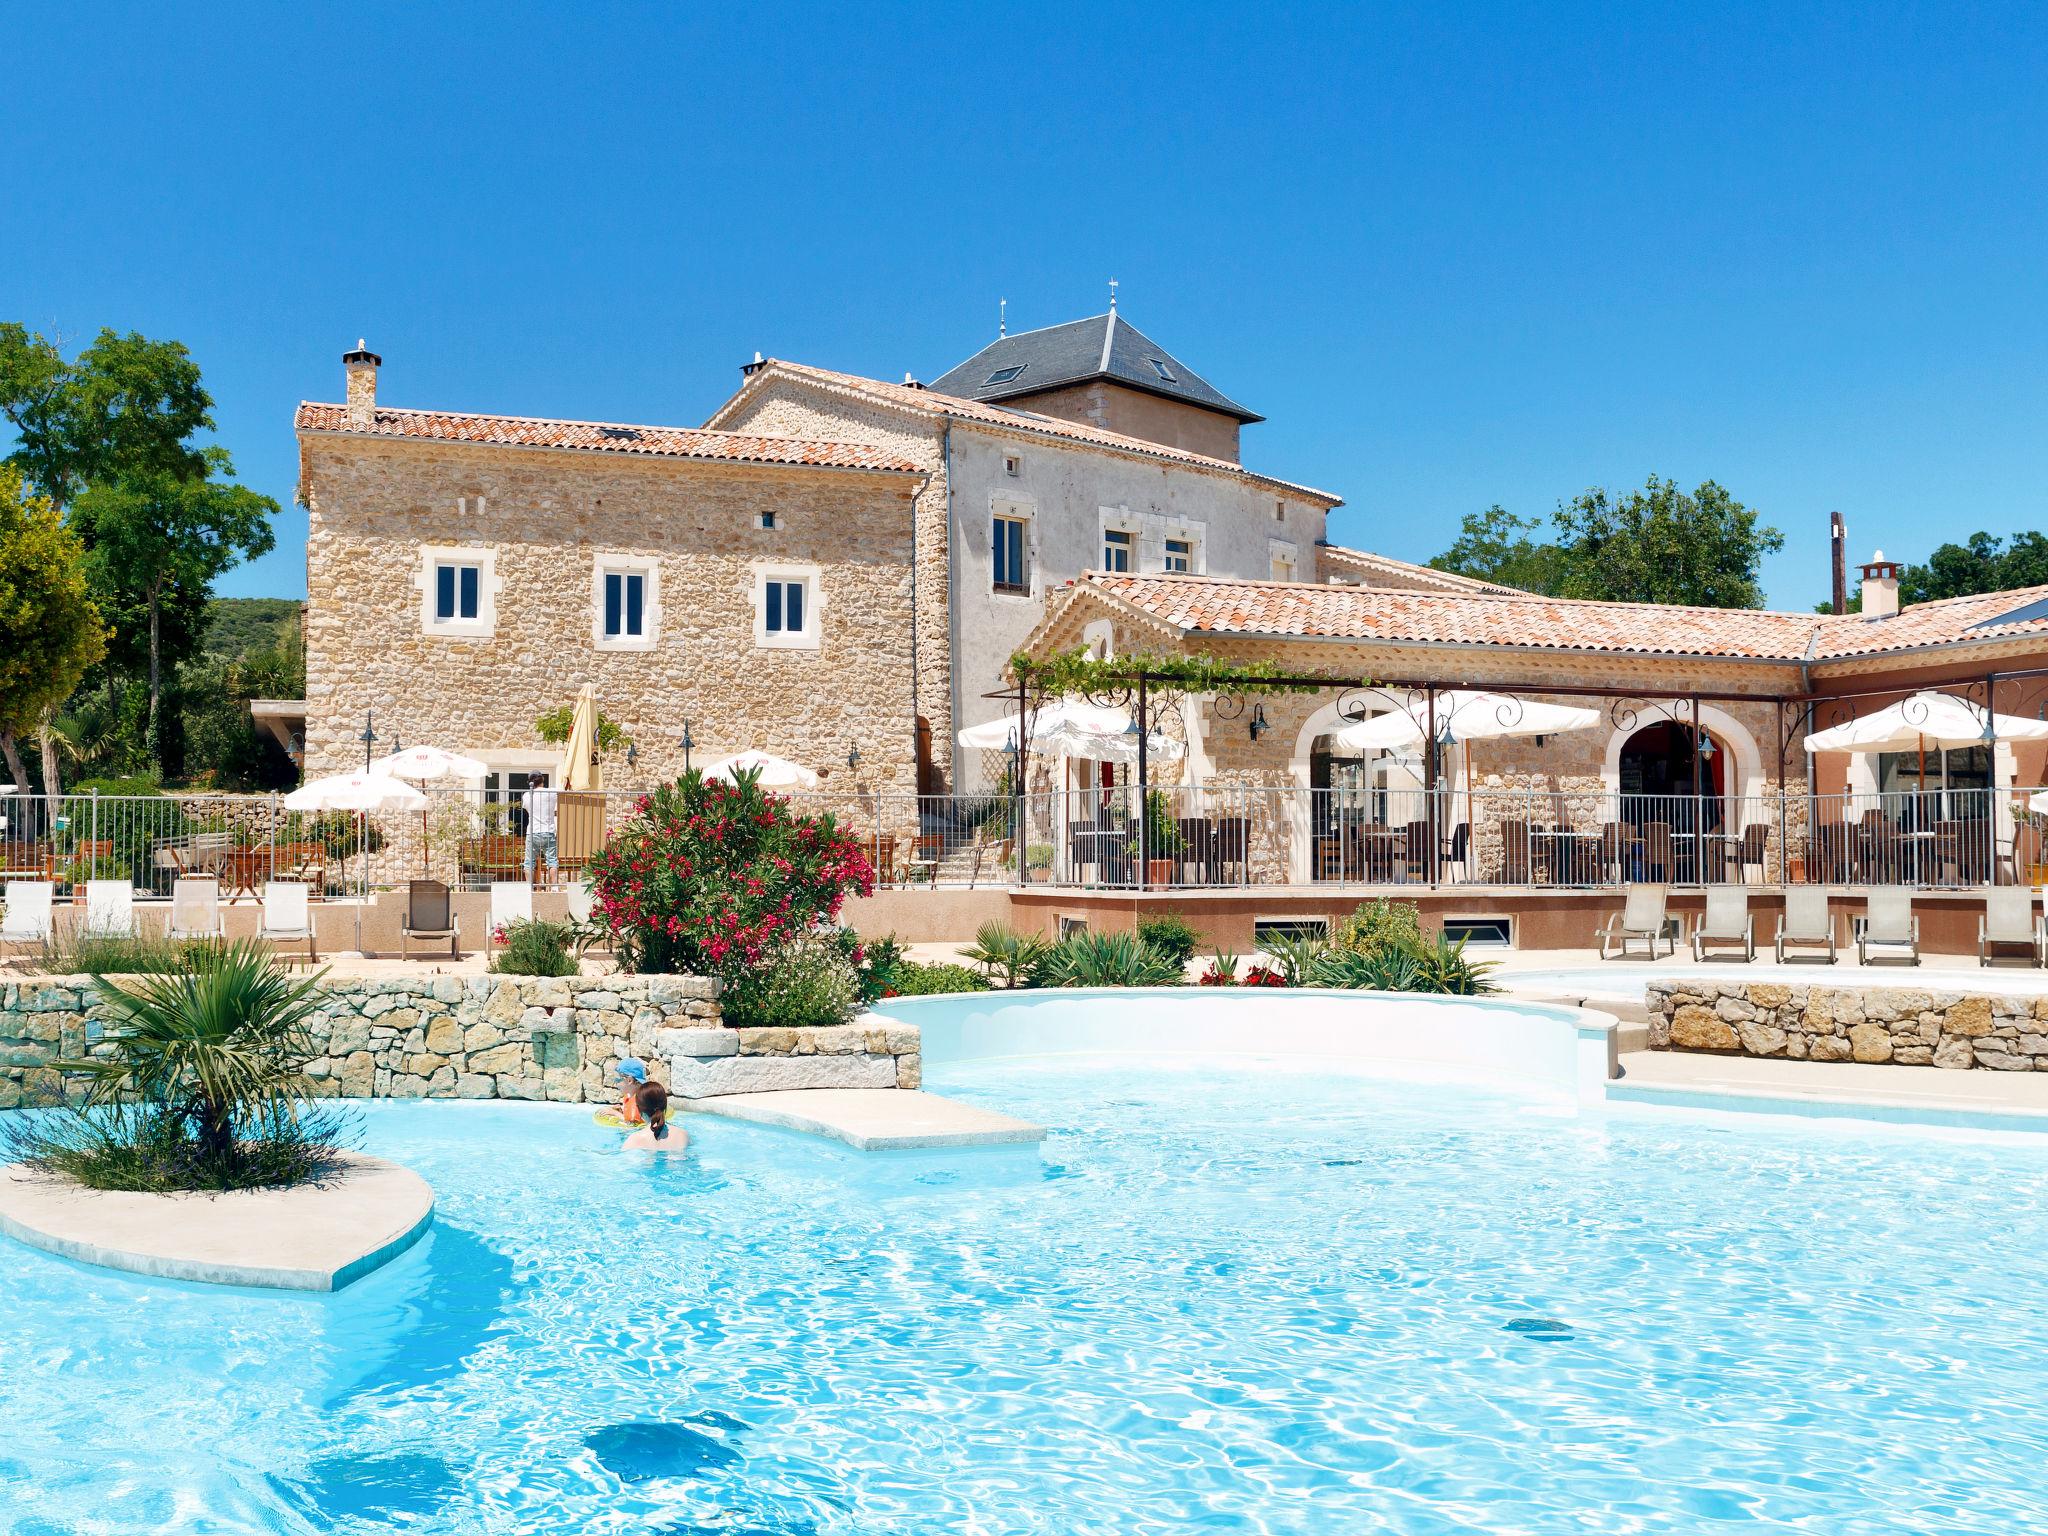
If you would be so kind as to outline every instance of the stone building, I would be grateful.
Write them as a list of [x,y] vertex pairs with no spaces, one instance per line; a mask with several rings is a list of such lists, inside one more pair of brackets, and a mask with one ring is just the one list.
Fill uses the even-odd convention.
[[1006,661],[1039,623],[1047,595],[1087,571],[1188,573],[1315,582],[1335,495],[1247,469],[1238,461],[1239,427],[1258,419],[1114,314],[999,339],[931,385],[887,383],[775,359],[749,364],[741,389],[709,419],[711,428],[872,443],[924,469],[916,522],[918,715],[925,724],[919,774],[924,787],[980,788],[991,782],[996,765],[977,760],[954,764],[954,732],[1000,715],[1003,704],[984,695],[1001,687]]
[[914,751],[913,503],[929,472],[911,457],[875,443],[398,409],[378,403],[379,358],[360,347],[346,356],[346,402],[299,406],[300,498],[309,510],[305,767],[310,776],[360,765],[371,718],[382,752],[397,743],[441,745],[491,764],[491,790],[514,791],[560,756],[540,739],[534,721],[594,683],[601,709],[634,739],[633,783],[680,771],[682,722],[690,721],[698,760],[757,747],[846,780],[856,747],[862,788],[909,792]]

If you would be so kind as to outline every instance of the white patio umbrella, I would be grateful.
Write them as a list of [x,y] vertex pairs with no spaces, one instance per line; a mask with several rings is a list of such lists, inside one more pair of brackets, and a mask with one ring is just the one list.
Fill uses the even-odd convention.
[[[1599,710],[1524,699],[1486,691],[1448,690],[1436,695],[1434,720],[1440,741],[1447,744],[1492,739],[1560,734],[1596,727],[1602,719]],[[1428,700],[1416,700],[1412,704],[1344,726],[1332,734],[1334,741],[1346,747],[1397,751],[1426,744],[1430,720]],[[1472,753],[1465,753],[1469,826],[1474,814]]]
[[[1071,729],[1094,734],[1111,734],[1123,732],[1129,723],[1128,715],[1122,710],[1075,700],[1059,700],[1038,707],[1028,713],[1033,748],[1037,747],[1039,739],[1049,733]],[[963,747],[983,750],[1013,750],[1017,744],[1019,716],[1015,710],[991,720],[961,729],[956,738]]]
[[[398,778],[382,773],[356,772],[310,780],[283,798],[282,804],[289,810],[354,812],[358,817],[360,850],[364,843],[361,834],[363,815],[372,810],[397,810],[403,812],[425,809],[429,801],[422,792]],[[355,922],[357,950],[361,951],[361,900],[357,901]],[[366,891],[368,871],[366,858],[362,874]]]
[[760,786],[771,789],[800,788],[817,788],[821,777],[811,769],[764,752],[750,749],[720,760],[702,771],[705,778],[733,781],[740,770],[758,769]]
[[[1807,752],[1903,752],[1932,746],[1941,749],[1979,745],[1986,741],[1986,714],[1982,707],[1954,695],[1923,690],[1868,715],[1805,737]],[[1992,734],[1999,740],[2048,740],[2048,721],[2001,714],[1991,717]]]
[[[481,761],[429,745],[422,745],[403,749],[373,763],[369,771],[405,780],[422,782],[449,777],[481,781],[489,774],[489,766]],[[420,811],[422,818],[422,875],[426,875],[428,860],[428,834],[425,802]]]
[[[1034,738],[1033,749],[1080,758],[1118,763],[1137,763],[1139,736],[1134,723],[1125,720],[1115,730],[1105,731],[1063,727]],[[1180,742],[1155,731],[1148,733],[1145,744],[1147,760],[1153,763],[1178,761],[1185,753]]]

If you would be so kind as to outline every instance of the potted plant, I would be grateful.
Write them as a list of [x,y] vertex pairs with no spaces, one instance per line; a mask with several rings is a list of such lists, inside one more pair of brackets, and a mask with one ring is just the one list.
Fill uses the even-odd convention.
[[[1147,797],[1143,853],[1146,883],[1152,886],[1169,886],[1175,881],[1176,857],[1186,848],[1165,791],[1153,790]],[[1134,863],[1142,854],[1134,827],[1129,852]]]

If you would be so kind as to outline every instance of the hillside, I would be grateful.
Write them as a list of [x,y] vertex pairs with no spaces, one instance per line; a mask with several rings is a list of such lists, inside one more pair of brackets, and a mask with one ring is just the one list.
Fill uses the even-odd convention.
[[237,659],[276,648],[282,636],[296,630],[303,604],[300,600],[267,598],[215,598],[208,603],[208,625],[204,643],[206,654],[224,659]]

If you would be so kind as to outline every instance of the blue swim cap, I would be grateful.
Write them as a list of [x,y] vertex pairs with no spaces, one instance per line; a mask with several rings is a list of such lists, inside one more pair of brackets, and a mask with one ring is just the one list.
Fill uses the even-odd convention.
[[628,1056],[617,1063],[613,1069],[614,1075],[642,1083],[646,1081],[647,1070],[644,1062],[636,1057]]

